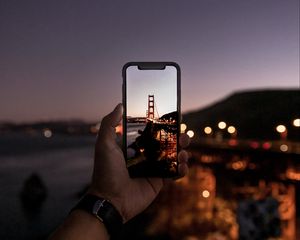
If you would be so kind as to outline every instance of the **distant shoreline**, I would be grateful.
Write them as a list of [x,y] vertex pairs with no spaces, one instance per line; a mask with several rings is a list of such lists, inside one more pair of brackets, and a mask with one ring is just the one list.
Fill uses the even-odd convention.
[[94,145],[96,140],[94,135],[73,135],[55,134],[50,138],[46,138],[40,135],[35,136],[31,136],[27,134],[23,133],[9,133],[5,134],[0,134],[0,156],[11,156],[36,153],[41,152],[50,151],[60,149],[78,148],[91,147],[91,149]]

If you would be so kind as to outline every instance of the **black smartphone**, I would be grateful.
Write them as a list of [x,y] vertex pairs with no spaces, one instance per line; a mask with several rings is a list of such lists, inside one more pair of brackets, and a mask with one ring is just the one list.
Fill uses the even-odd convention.
[[123,77],[123,104],[124,108],[123,121],[123,149],[127,167],[131,177],[157,177],[170,178],[178,176],[178,161],[180,124],[180,98],[181,94],[180,81],[180,69],[179,65],[173,62],[130,62],[124,65],[122,73]]

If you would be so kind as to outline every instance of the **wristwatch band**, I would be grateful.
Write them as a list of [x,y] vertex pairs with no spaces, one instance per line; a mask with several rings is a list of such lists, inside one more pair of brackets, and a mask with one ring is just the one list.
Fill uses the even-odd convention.
[[96,195],[86,194],[79,202],[71,211],[75,210],[76,209],[80,209],[85,211],[93,215],[99,219],[105,226],[109,234],[112,235],[119,232],[122,226],[122,218],[120,214],[112,204],[107,200],[106,199],[95,196]]

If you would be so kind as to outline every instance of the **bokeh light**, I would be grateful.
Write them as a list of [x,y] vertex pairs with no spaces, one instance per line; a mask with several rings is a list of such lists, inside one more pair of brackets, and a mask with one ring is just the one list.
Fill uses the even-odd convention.
[[181,133],[184,133],[187,128],[187,125],[185,123],[181,123],[180,128]]
[[204,198],[208,198],[210,196],[210,192],[208,190],[204,190],[202,193],[202,195]]
[[286,144],[282,144],[281,146],[280,144],[280,149],[283,153],[284,152],[288,151],[288,146]]
[[225,129],[227,125],[226,124],[224,121],[222,121],[218,123],[218,127],[221,129]]
[[47,128],[43,130],[43,133],[44,137],[49,138],[51,138],[53,134],[52,135],[52,131],[48,128]]
[[300,119],[298,118],[299,119],[294,119],[293,121],[293,125],[296,127],[300,127]]
[[194,136],[194,131],[190,130],[188,132],[187,130],[187,135],[191,138],[195,137]]
[[212,128],[208,126],[204,128],[205,135],[206,134],[208,135],[212,133]]
[[286,127],[283,125],[279,125],[276,127],[276,131],[280,133],[282,133],[286,131]]
[[228,132],[228,133],[232,134],[236,132],[236,128],[233,126],[229,126],[227,130]]

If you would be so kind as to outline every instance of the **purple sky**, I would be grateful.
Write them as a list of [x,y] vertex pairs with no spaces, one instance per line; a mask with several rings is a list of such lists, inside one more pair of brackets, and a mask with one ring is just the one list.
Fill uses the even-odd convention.
[[148,95],[154,95],[154,117],[158,118],[165,114],[177,111],[177,69],[173,66],[166,66],[164,70],[139,70],[137,66],[129,66],[126,71],[126,83],[127,112],[127,116],[134,117],[146,117],[146,112],[148,109]]
[[177,61],[182,68],[182,110],[186,111],[199,108],[211,103],[237,90],[253,88],[299,88],[299,0],[190,0],[154,1],[138,0],[134,1],[66,0],[32,1],[0,0],[0,121],[11,120],[16,122],[41,120],[77,118],[94,121],[100,119],[121,100],[121,68],[126,61]]

